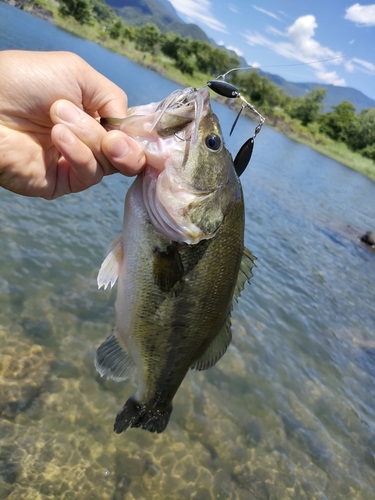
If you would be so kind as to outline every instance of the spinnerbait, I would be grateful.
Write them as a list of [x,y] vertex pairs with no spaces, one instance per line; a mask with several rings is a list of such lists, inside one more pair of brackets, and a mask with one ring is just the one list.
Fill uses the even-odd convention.
[[[244,108],[248,107],[258,116],[259,122],[254,131],[254,135],[247,140],[240,149],[234,160],[234,164],[237,175],[240,176],[246,168],[251,158],[253,150],[255,137],[260,131],[265,119],[255,108],[251,103],[247,102],[240,92],[238,88],[231,84],[225,81],[225,77],[229,72],[237,70],[242,68],[235,68],[222,75],[221,75],[214,80],[207,81],[207,86],[213,91],[219,95],[229,98],[237,98],[241,99],[242,103],[240,110],[234,122],[230,131],[230,135],[231,135]],[[222,77],[222,81],[218,79]]]

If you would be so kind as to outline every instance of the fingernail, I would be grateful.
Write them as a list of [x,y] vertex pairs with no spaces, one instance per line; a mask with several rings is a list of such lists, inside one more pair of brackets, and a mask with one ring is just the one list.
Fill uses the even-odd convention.
[[75,123],[80,120],[81,115],[81,111],[72,104],[68,102],[59,102],[56,111],[58,116],[64,121],[70,123]]
[[113,140],[113,141],[109,143],[108,148],[109,151],[112,156],[117,159],[120,159],[126,156],[129,152],[129,146],[127,142],[122,138],[118,137]]
[[61,131],[60,138],[65,144],[69,145],[73,144],[75,140],[75,136],[74,135],[68,128],[64,126],[63,130]]

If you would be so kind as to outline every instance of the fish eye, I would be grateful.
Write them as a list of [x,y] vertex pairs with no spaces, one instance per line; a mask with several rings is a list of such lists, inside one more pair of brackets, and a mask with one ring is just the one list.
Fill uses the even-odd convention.
[[206,145],[208,149],[214,152],[216,152],[220,150],[222,145],[221,137],[216,134],[211,134],[206,137],[205,142]]

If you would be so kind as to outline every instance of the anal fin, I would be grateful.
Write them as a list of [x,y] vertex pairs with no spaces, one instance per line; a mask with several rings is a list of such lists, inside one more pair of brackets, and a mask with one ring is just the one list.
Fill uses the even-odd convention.
[[99,347],[97,350],[94,363],[97,370],[101,376],[105,375],[116,382],[128,379],[133,373],[135,369],[134,363],[128,354],[120,344],[114,333],[112,333]]

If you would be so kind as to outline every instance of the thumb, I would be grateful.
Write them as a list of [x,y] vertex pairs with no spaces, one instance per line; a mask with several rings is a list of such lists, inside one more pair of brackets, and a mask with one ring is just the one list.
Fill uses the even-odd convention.
[[143,168],[145,166],[146,160],[145,154],[141,147],[131,138],[122,132],[117,130],[108,132],[102,137],[101,147],[104,154],[112,165],[121,173],[124,175],[129,176],[137,175]]

